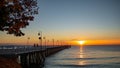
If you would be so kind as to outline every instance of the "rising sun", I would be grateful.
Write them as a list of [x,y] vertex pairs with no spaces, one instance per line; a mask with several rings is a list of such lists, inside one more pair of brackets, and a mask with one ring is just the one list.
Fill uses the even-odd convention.
[[78,41],[79,44],[82,45],[86,42],[84,41]]

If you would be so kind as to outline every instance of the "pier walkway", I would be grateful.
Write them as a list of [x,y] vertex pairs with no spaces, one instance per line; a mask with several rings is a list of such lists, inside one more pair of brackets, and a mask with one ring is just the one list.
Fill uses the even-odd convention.
[[0,46],[0,56],[8,58],[13,59],[19,63],[22,67],[23,68],[42,68],[44,66],[44,62],[46,57],[51,55],[55,53],[57,53],[57,52],[70,47],[71,46],[65,45],[63,46]]

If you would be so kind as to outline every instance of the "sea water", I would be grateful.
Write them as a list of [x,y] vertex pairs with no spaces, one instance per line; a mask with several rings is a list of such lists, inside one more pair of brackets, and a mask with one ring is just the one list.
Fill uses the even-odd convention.
[[120,68],[120,47],[119,45],[115,46],[116,45],[113,45],[109,46],[74,46],[68,49],[63,50],[51,56],[46,58],[45,63],[45,64],[44,68]]

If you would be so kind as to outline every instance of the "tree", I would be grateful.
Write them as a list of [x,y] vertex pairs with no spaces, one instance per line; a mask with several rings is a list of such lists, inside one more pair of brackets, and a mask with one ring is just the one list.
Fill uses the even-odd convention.
[[21,30],[21,28],[26,28],[24,27],[28,26],[30,21],[33,21],[35,13],[36,14],[38,14],[38,11],[37,0],[0,0],[0,31],[7,31],[7,34],[14,34],[16,36],[23,36],[24,34]]

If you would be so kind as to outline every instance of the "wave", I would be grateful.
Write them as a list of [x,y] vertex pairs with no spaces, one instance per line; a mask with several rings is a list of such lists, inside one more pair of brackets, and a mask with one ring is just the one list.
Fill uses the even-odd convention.
[[101,66],[99,64],[96,64],[92,65],[56,65],[59,66],[70,67],[88,67],[97,66]]
[[101,64],[96,64],[84,65],[68,65],[70,64],[63,65],[57,64],[59,65],[54,65],[57,66],[62,67],[75,68],[85,68],[83,67],[88,68],[97,68],[95,67],[100,68],[107,68],[105,67],[110,68],[120,68],[120,65],[113,65]]
[[105,59],[103,60],[108,59],[119,59],[120,57],[102,57],[98,58],[69,58],[57,59],[58,60],[98,60]]

